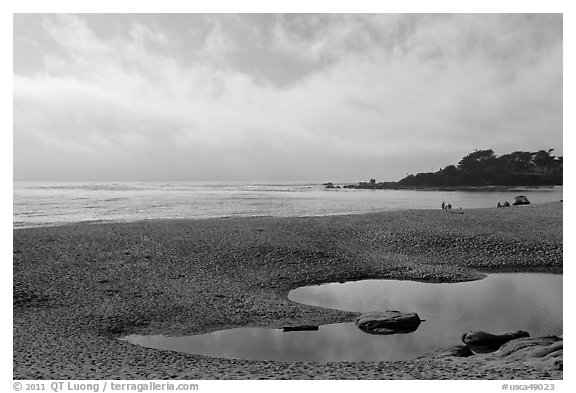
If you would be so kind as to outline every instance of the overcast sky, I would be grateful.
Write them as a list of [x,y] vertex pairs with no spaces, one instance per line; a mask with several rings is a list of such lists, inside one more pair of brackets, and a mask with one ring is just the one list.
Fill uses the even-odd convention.
[[156,15],[152,14],[64,15],[15,14],[14,20],[14,180],[294,180],[323,181],[398,180],[408,173],[434,171],[455,162],[473,150],[491,148],[499,155],[519,150],[555,149],[554,155],[562,155],[562,16],[485,14],[451,15],[326,14],[322,15],[217,15]]

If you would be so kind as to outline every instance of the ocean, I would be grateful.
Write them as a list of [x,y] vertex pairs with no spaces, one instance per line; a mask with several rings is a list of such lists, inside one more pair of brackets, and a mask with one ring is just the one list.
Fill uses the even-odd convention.
[[563,187],[531,188],[516,187],[508,190],[457,191],[380,190],[326,189],[319,183],[295,182],[13,182],[13,228],[62,225],[79,222],[121,222],[153,219],[182,218],[194,219],[224,217],[268,216],[281,217],[338,215],[409,209],[439,209],[443,201],[449,203],[456,209],[495,207],[498,202],[512,201],[517,194],[525,195],[533,204],[563,200]]

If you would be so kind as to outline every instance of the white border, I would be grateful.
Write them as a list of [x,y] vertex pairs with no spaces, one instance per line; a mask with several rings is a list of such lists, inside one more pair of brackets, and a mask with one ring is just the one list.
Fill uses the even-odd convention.
[[[566,168],[565,172],[564,197],[569,203],[565,208],[564,228],[567,240],[572,237],[572,226],[574,214],[572,185],[573,162],[571,155],[574,129],[574,72],[576,65],[574,58],[575,2],[566,0],[526,1],[489,0],[473,2],[446,0],[377,1],[373,0],[329,1],[294,0],[281,2],[246,0],[217,0],[202,2],[178,1],[174,0],[122,2],[115,0],[103,0],[88,3],[75,0],[9,0],[2,3],[1,25],[2,60],[1,64],[4,86],[2,105],[2,179],[6,189],[2,194],[2,248],[3,252],[2,275],[2,310],[12,318],[11,289],[12,285],[12,189],[12,96],[8,86],[12,86],[12,13],[103,12],[121,13],[130,12],[157,13],[184,12],[204,13],[271,12],[375,13],[474,12],[516,13],[521,12],[564,13],[564,131],[564,152]],[[339,390],[348,390],[381,387],[415,390],[425,388],[448,392],[461,392],[463,388],[471,392],[502,391],[502,383],[521,383],[521,381],[326,381],[318,382],[296,381],[198,381],[202,391],[232,391],[240,389],[286,392],[305,388]],[[7,392],[12,389],[12,326],[3,326],[2,331],[4,339],[1,374]],[[564,381],[548,381],[556,384],[556,391],[563,391],[574,384],[572,361],[574,348],[569,337],[566,343]],[[565,305],[574,297],[570,281],[574,275],[572,264],[575,255],[573,245],[569,242],[564,246],[566,284],[564,290]],[[570,310],[565,306],[564,331],[572,332],[573,322]]]

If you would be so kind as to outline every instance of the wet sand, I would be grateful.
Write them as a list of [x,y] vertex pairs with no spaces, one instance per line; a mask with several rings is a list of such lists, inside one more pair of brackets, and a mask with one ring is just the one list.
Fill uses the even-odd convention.
[[237,218],[201,220],[159,220],[131,223],[70,225],[57,227],[13,230],[14,313],[13,330],[13,375],[15,379],[250,379],[267,378],[320,379],[562,379],[562,355],[558,350],[553,357],[501,356],[497,353],[461,358],[452,356],[443,349],[412,361],[341,363],[280,362],[220,359],[138,347],[117,339],[125,335],[153,333],[183,335],[243,326],[279,327],[294,324],[320,324],[353,320],[358,314],[307,306],[289,301],[286,294],[298,286],[343,280],[382,278],[445,282],[479,279],[487,272],[521,272],[532,271],[562,273],[562,202],[497,209],[453,210],[414,210],[363,215],[297,218]]

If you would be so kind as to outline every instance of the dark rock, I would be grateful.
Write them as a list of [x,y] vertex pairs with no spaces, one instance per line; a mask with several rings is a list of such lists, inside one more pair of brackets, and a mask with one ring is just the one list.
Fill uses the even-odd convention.
[[473,356],[474,352],[466,345],[458,345],[451,348],[451,355],[457,357],[466,357]]
[[513,204],[514,206],[519,205],[523,205],[530,204],[530,201],[523,195],[520,195],[516,196],[513,202]]
[[462,339],[463,343],[470,347],[471,350],[476,353],[484,353],[493,352],[499,349],[504,344],[512,340],[531,336],[526,331],[519,331],[507,333],[497,334],[488,333],[483,331],[472,331],[462,335]]
[[475,355],[468,346],[464,345],[455,345],[453,346],[447,347],[439,349],[433,352],[432,356],[441,358],[452,357],[469,357]]
[[328,182],[323,184],[325,188],[329,189],[333,189],[336,188],[332,182]]
[[287,326],[283,327],[283,331],[285,332],[302,331],[316,331],[320,328],[316,325],[299,325],[297,326]]
[[422,321],[416,313],[404,313],[393,310],[382,312],[372,312],[361,315],[355,322],[359,329],[369,334],[384,335],[403,333],[409,333],[415,331],[419,326]]
[[353,188],[362,189],[374,189],[377,187],[376,180],[371,178],[369,182],[359,182],[359,184]]

